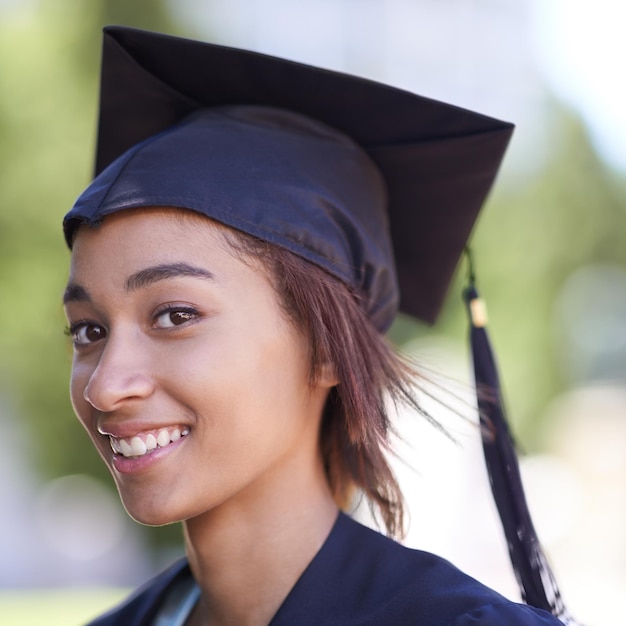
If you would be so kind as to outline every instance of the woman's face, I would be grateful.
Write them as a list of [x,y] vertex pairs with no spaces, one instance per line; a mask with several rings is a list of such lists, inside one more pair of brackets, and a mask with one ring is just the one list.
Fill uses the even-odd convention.
[[213,222],[172,209],[123,211],[106,218],[99,228],[80,227],[73,248],[69,281],[65,296],[66,310],[75,347],[71,378],[71,396],[74,409],[113,476],[128,513],[143,524],[162,524],[194,517],[228,504],[245,506],[294,482],[315,463],[319,463],[318,433],[321,411],[332,379],[309,384],[308,345],[302,334],[284,317],[274,290],[262,269],[236,258]]

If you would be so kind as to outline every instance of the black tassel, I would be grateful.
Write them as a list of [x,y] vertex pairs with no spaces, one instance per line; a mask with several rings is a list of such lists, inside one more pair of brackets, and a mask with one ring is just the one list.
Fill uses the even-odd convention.
[[548,611],[568,625],[575,626],[576,622],[568,614],[555,579],[538,539],[527,504],[521,478],[516,451],[504,410],[504,405],[495,361],[486,330],[486,314],[483,302],[479,298],[476,288],[472,259],[468,249],[469,271],[469,285],[464,294],[469,314],[471,342],[478,407],[483,438],[483,449],[492,491],[507,541],[510,558],[524,601],[528,604]]

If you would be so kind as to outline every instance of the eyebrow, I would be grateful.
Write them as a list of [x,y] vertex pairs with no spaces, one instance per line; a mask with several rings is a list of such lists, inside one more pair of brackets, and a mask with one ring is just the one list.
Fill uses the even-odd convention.
[[128,277],[125,284],[125,288],[127,292],[135,291],[160,281],[180,277],[191,277],[212,280],[216,279],[214,275],[206,269],[190,265],[186,263],[171,263],[169,264],[163,264],[143,269]]
[[90,296],[86,289],[77,284],[69,283],[64,291],[63,300],[64,305],[70,302],[81,302],[90,301]]
[[[180,262],[181,263],[174,263],[162,264],[142,269],[128,277],[125,283],[125,291],[131,292],[151,285],[160,281],[180,277],[190,277],[199,278],[207,280],[215,280],[215,276],[209,271],[205,269]],[[63,303],[74,302],[83,302],[91,300],[89,293],[85,288],[77,284],[69,283],[65,290],[63,298]]]

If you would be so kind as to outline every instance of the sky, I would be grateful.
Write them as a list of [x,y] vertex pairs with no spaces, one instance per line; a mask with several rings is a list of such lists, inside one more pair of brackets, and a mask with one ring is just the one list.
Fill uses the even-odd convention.
[[608,163],[622,171],[626,171],[626,84],[624,66],[626,55],[626,38],[624,32],[626,21],[626,3],[619,0],[534,0],[532,29],[533,47],[537,56],[537,67],[561,99],[580,112],[591,131],[596,147]]

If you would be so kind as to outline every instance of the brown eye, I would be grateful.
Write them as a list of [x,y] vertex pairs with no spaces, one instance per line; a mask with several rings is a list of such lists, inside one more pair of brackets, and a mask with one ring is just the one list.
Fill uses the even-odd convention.
[[101,326],[94,324],[83,322],[73,325],[70,329],[70,335],[75,345],[88,345],[96,342],[102,339],[106,336],[106,330]]
[[171,328],[188,323],[196,319],[198,314],[194,309],[188,309],[177,308],[175,309],[168,309],[162,312],[156,317],[155,326],[162,328]]

